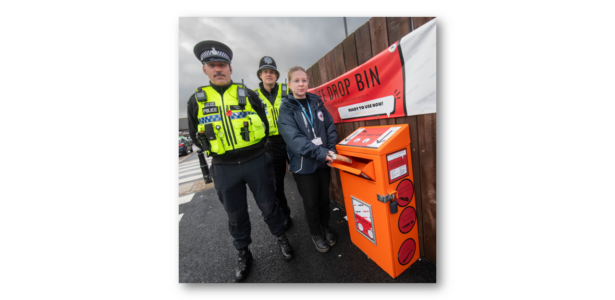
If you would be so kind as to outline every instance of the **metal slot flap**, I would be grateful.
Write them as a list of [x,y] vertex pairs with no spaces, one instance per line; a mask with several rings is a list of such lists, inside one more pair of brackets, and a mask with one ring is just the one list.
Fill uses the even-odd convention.
[[360,162],[350,157],[354,162],[350,165],[338,162],[337,161],[331,162],[331,166],[347,172],[373,181],[375,178],[375,174],[374,165],[373,161],[369,161],[368,163]]

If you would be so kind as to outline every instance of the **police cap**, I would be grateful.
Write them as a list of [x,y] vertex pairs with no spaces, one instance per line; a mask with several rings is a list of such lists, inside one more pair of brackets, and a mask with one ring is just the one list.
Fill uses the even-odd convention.
[[233,56],[232,50],[226,45],[221,42],[210,40],[200,42],[195,46],[193,51],[196,57],[204,64],[208,62],[219,61],[224,62],[230,64]]
[[280,78],[280,75],[277,69],[276,63],[275,62],[272,57],[267,56],[263,56],[265,57],[262,57],[259,64],[259,68],[257,72],[257,76],[262,82],[262,79],[260,79],[260,74],[263,69],[270,69],[274,70],[276,74],[278,79]]

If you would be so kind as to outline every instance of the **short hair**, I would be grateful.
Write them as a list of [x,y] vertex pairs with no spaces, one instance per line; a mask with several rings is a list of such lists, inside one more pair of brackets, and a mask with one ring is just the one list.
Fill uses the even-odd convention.
[[293,67],[289,70],[288,75],[289,79],[289,83],[292,79],[292,76],[290,75],[296,71],[300,70],[307,74],[307,73],[304,68],[303,68],[299,66],[294,66],[296,67]]

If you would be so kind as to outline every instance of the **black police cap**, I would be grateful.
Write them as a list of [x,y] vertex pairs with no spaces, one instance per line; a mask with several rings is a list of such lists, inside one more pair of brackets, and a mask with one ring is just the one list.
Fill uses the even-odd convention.
[[226,45],[221,42],[210,40],[200,42],[195,46],[193,51],[196,57],[204,64],[208,62],[217,61],[225,62],[230,64],[233,56],[232,50]]
[[280,75],[277,69],[276,63],[275,62],[272,58],[268,56],[264,56],[260,61],[259,65],[259,69],[257,71],[257,76],[262,82],[262,79],[260,79],[260,74],[263,69],[270,69],[274,70],[276,74],[278,79],[280,78]]

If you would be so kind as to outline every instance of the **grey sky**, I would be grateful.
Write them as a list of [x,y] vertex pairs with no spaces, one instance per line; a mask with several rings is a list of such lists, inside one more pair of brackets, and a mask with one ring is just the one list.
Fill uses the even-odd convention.
[[[275,18],[179,18],[179,118],[186,118],[186,104],[188,99],[198,86],[208,85],[208,79],[202,70],[202,65],[193,54],[193,48],[196,43],[205,40],[215,40],[225,43],[233,50],[233,71],[232,78],[234,82],[239,82],[243,79],[247,87],[254,89],[258,88],[259,80],[256,75],[260,59],[265,55],[270,56],[275,60],[280,74],[279,82],[284,82],[289,69],[294,66],[308,68],[337,45],[342,42],[345,37],[343,17],[293,18]],[[370,19],[370,17],[353,17],[347,19],[348,33],[350,34]]]

